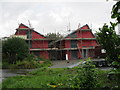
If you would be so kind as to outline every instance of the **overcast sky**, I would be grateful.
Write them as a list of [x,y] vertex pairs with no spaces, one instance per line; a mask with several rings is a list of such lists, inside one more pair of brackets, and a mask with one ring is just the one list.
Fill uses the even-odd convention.
[[[69,1],[63,0],[57,2],[52,0],[53,1],[46,0],[46,2],[45,2],[42,0],[38,2],[38,0],[33,1],[29,0],[29,3],[27,0],[23,2],[23,0],[19,1],[12,0],[11,2],[8,0],[1,1],[0,4],[0,16],[1,14],[0,21],[0,31],[1,29],[0,37],[9,36],[15,33],[16,30],[14,29],[18,28],[18,24],[22,23],[29,26],[28,21],[29,20],[31,24],[31,25],[34,29],[35,30],[44,35],[47,33],[51,32],[56,33],[58,32],[62,34],[66,34],[70,32],[67,31],[67,25],[68,27],[70,22],[70,29],[72,30],[76,30],[78,27],[79,22],[81,27],[82,26],[86,24],[87,24],[92,28],[93,32],[97,31],[100,27],[102,27],[104,23],[108,23],[115,20],[111,19],[111,11],[112,7],[116,2],[117,1],[112,1],[106,2],[106,0],[95,0],[100,2],[96,2],[93,0],[70,0]],[[89,1],[91,2],[86,2]]]

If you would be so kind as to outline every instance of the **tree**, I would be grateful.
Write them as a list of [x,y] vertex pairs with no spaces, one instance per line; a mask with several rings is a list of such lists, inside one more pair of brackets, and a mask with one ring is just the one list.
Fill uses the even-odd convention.
[[58,34],[54,33],[49,33],[45,36],[51,39],[57,40],[63,38],[63,36],[61,34],[57,33]]
[[8,62],[14,64],[12,63],[16,63],[17,59],[18,60],[22,61],[28,54],[29,51],[27,43],[22,39],[20,38],[11,38],[3,42],[3,55],[5,55],[5,56],[3,59],[3,61],[5,57],[6,57],[6,58]]
[[97,32],[97,39],[102,47],[103,48],[106,50],[107,57],[111,62],[114,61],[119,61],[119,58],[118,58],[120,54],[120,47],[119,49],[120,45],[120,41],[118,36],[115,31],[115,29],[116,23],[114,23],[110,22],[111,26],[109,26],[105,24],[104,25],[103,27],[98,30],[101,32]]
[[119,12],[120,6],[120,1],[119,1],[113,6],[112,10],[111,14],[112,13],[111,19],[112,18],[116,18],[119,24],[120,22],[120,10]]

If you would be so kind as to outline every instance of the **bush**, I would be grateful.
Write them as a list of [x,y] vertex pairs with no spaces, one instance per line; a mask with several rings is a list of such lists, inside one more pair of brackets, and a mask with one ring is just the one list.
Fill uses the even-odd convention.
[[7,61],[8,62],[12,64],[16,63],[17,60],[21,60],[21,61],[27,56],[29,51],[27,43],[25,42],[26,41],[20,38],[11,38],[3,42],[3,57],[4,55],[3,60],[6,59]]
[[98,84],[96,79],[97,77],[95,73],[95,69],[93,68],[96,66],[92,65],[92,63],[89,59],[85,62],[87,63],[81,64],[83,65],[78,66],[77,73],[74,77],[70,78],[69,82],[69,86],[72,88],[76,88],[89,90],[94,89],[97,87],[97,83]]
[[[36,68],[47,67],[52,65],[50,61],[51,60],[42,59],[37,57],[36,59],[33,55],[29,55],[22,61],[18,61],[15,66],[17,67],[15,68],[21,69],[25,68],[24,69]],[[39,61],[44,61],[44,63],[40,63]]]
[[[15,64],[11,64],[7,62],[4,61],[2,65],[2,68],[6,69],[10,68],[8,69],[29,69],[38,68],[51,66],[53,64],[49,61],[51,60],[42,59],[37,57],[36,59],[34,56],[35,55],[29,54],[30,55],[26,55],[28,56],[21,61],[19,61],[17,60]],[[40,63],[39,61],[44,61],[44,63]]]

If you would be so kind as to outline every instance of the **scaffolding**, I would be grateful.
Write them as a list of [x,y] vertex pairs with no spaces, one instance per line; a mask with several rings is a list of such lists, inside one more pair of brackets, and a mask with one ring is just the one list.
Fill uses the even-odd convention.
[[[68,54],[72,53],[76,51],[77,52],[77,56],[79,56],[79,55],[81,56],[76,58],[84,58],[82,59],[86,58],[84,56],[84,53],[85,49],[87,54],[87,49],[94,49],[94,47],[83,47],[83,40],[97,40],[94,38],[83,38],[82,34],[84,30],[85,31],[89,31],[92,29],[83,29],[79,28],[79,29],[73,31],[72,34],[76,33],[76,37],[65,38],[70,35],[70,34],[65,37],[55,41],[55,38],[32,38],[32,32],[34,31],[33,28],[29,27],[31,28],[26,29],[28,33],[28,38],[26,40],[28,43],[29,49],[29,53],[32,52],[36,52],[36,51],[38,52],[43,51],[47,51],[49,54],[50,59],[54,58],[56,60],[61,59],[59,60],[65,59],[65,55]],[[65,45],[66,41],[70,41],[74,40],[72,41],[76,40],[76,47],[72,47],[71,43],[72,44],[74,42],[69,43],[71,42],[68,43],[71,45],[70,47],[65,47]],[[34,48],[30,46],[32,46],[31,44],[34,42],[36,42],[37,47],[36,45]],[[18,35],[20,35],[20,30],[26,30],[24,29],[19,29],[18,27]],[[37,41],[39,42],[37,45]],[[49,43],[46,43],[47,42]],[[49,45],[46,45],[47,44]],[[69,55],[68,56],[69,58]]]

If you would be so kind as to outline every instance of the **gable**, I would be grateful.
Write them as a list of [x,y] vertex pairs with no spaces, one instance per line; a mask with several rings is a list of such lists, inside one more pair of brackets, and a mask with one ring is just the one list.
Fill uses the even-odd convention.
[[28,37],[29,32],[28,34],[28,30],[30,30],[30,32],[32,39],[38,39],[47,38],[45,36],[39,33],[31,28],[30,28],[27,26],[21,23],[17,29],[16,28],[17,32],[16,30],[15,35],[27,35]]
[[15,33],[15,35],[26,35],[26,31],[25,30],[23,31],[24,30],[20,31],[17,30]]
[[82,27],[79,29],[90,29],[88,25],[87,24]]
[[29,27],[21,23],[18,28],[21,29],[25,28],[28,29]]
[[77,32],[77,37],[80,38],[95,38],[95,37],[92,32],[93,31],[84,31],[80,32],[81,31]]
[[41,39],[46,38],[46,37],[39,33],[33,30],[32,33],[32,39]]
[[[82,27],[74,31],[66,36],[65,38],[80,38],[82,34],[79,33],[84,33],[86,32],[88,36],[94,37],[91,31],[87,29],[90,29],[88,25],[87,24]],[[85,32],[83,31],[81,30],[85,30]],[[90,34],[92,35],[88,35],[88,33]],[[85,34],[83,35],[87,36]],[[89,31],[86,31],[87,30]],[[81,31],[82,31],[83,32],[81,32]]]

